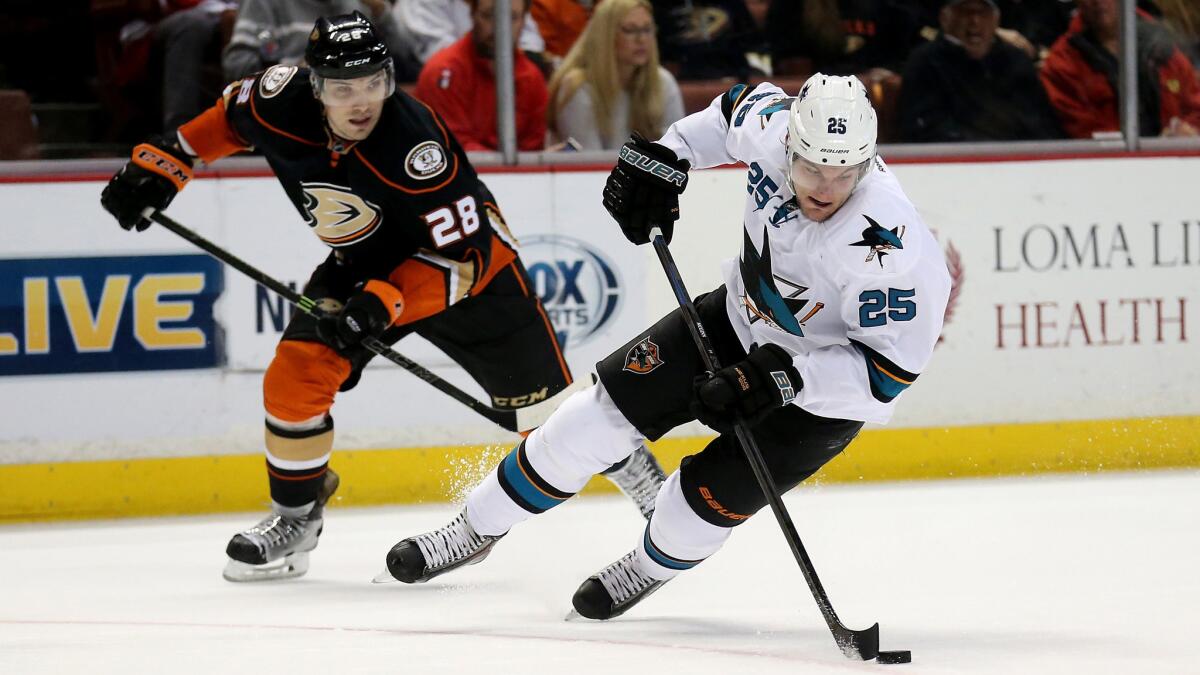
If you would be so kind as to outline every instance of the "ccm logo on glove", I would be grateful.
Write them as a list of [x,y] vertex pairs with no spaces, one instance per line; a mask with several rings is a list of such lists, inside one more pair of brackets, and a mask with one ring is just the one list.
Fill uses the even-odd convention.
[[192,177],[192,169],[147,143],[143,143],[135,147],[132,157],[133,163],[146,169],[154,172],[170,180],[178,189],[182,189]]

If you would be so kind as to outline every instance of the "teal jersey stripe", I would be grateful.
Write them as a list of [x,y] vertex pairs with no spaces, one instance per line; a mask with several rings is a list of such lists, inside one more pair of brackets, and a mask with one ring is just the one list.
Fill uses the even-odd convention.
[[670,569],[681,570],[691,569],[703,561],[703,559],[691,561],[678,559],[670,556],[664,553],[654,545],[649,535],[649,530],[647,526],[644,536],[644,548],[653,561],[662,566]]

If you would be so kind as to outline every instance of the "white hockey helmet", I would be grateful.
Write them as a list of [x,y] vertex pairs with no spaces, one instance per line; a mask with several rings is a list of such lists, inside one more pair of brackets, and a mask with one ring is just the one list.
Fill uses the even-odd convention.
[[817,73],[808,79],[790,106],[787,148],[790,164],[801,158],[820,166],[851,166],[867,163],[875,157],[877,136],[877,117],[861,81],[853,76],[834,76]]

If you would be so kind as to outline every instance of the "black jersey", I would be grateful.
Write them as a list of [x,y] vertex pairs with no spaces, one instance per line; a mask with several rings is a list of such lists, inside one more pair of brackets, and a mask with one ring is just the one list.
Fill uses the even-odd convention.
[[495,273],[516,257],[496,203],[440,117],[429,107],[399,90],[385,101],[379,121],[367,140],[352,142],[334,137],[326,125],[322,104],[313,96],[307,68],[277,66],[229,85],[216,107],[180,128],[180,135],[205,162],[251,146],[263,154],[309,229],[326,244],[338,251],[338,257],[355,278],[387,280],[405,296],[400,324],[426,317],[482,289]]

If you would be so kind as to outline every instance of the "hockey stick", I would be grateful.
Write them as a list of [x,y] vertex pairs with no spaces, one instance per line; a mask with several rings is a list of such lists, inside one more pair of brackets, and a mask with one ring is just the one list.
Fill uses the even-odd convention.
[[[360,343],[366,348],[398,365],[504,429],[515,432],[527,431],[540,426],[566,397],[583,386],[583,381],[577,382],[544,401],[525,407],[511,410],[494,408],[480,401],[411,360],[403,356],[375,337],[368,336]],[[214,257],[243,273],[259,284],[276,293],[305,313],[319,319],[327,316],[316,304],[315,300],[301,294],[266,274],[152,207],[146,209],[143,215],[199,247]]]
[[[879,627],[878,623],[865,630],[851,630],[841,623],[832,606],[781,498],[778,490],[755,441],[740,415],[734,423],[734,430],[761,489],[767,500],[803,574],[813,596],[838,646],[848,658],[875,659],[879,654]],[[720,364],[659,227],[653,227],[650,233],[651,240],[682,311],[686,323],[707,370],[712,374],[720,368]]]

